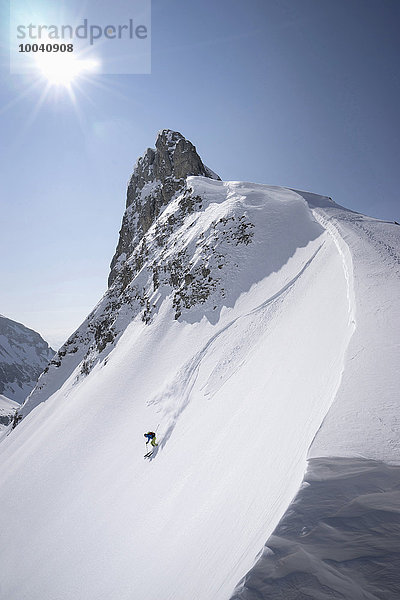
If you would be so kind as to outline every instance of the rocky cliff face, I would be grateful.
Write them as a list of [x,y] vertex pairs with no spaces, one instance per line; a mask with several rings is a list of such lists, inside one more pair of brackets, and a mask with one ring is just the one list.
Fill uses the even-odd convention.
[[132,252],[138,242],[148,230],[159,215],[161,211],[171,200],[175,194],[183,191],[187,177],[191,175],[198,175],[220,180],[219,176],[214,173],[204,165],[198,154],[194,145],[179,133],[165,129],[160,132],[156,141],[156,149],[148,148],[144,155],[138,159],[128,186],[126,206],[126,211],[123,218],[119,241],[116,251],[111,263],[111,270],[108,282],[109,287],[118,275],[126,259]]
[[138,160],[128,186],[126,210],[123,219],[118,246],[112,262],[108,291],[78,329],[59,350],[41,376],[36,387],[24,405],[20,414],[24,416],[55,392],[72,374],[76,382],[88,374],[100,360],[107,365],[107,356],[132,320],[139,315],[145,324],[150,324],[166,298],[171,300],[175,319],[183,318],[196,307],[200,311],[195,318],[200,319],[204,316],[215,321],[220,300],[227,297],[226,280],[238,266],[240,260],[235,249],[251,243],[254,226],[240,210],[238,214],[231,206],[229,214],[224,210],[206,213],[212,198],[208,198],[201,184],[202,177],[216,181],[214,185],[221,185],[219,177],[203,164],[194,146],[179,133],[163,129],[158,136],[155,150],[150,149]]
[[38,333],[23,325],[0,315],[0,392],[15,402],[22,403],[34,387],[40,375],[55,353]]

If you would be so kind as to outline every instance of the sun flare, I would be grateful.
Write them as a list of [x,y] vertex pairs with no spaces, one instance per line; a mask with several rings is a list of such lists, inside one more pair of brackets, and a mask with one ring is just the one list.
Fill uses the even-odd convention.
[[96,60],[82,59],[78,58],[69,53],[38,53],[36,57],[36,66],[40,73],[47,81],[50,86],[59,86],[70,87],[74,81],[80,78],[98,72],[99,64]]

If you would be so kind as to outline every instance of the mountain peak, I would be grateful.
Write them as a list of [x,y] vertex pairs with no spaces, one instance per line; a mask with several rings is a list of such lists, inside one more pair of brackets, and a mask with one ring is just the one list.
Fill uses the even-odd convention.
[[175,146],[181,139],[187,141],[185,137],[179,132],[168,129],[163,129],[158,132],[156,143],[156,147],[158,148],[162,145],[167,145],[171,147]]
[[55,353],[38,333],[20,323],[0,315],[0,393],[17,402],[22,403],[35,386],[38,378]]
[[137,161],[127,189],[126,211],[123,218],[119,241],[111,265],[111,269],[108,284],[112,284],[126,259],[132,252],[135,246],[152,225],[162,210],[172,199],[177,193],[181,193],[185,185],[187,176],[202,176],[219,180],[221,179],[203,163],[194,145],[179,132],[167,129],[159,130],[154,149],[149,147]]

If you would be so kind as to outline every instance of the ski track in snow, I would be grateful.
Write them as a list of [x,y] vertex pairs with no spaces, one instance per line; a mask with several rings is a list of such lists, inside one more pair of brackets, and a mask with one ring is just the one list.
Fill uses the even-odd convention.
[[[250,316],[254,319],[276,301],[280,301],[302,275],[311,264],[323,245],[322,243],[306,262],[297,275],[277,292],[248,313],[237,317],[231,321],[215,334],[195,356],[188,361],[178,373],[174,381],[165,389],[154,398],[148,401],[148,405],[162,405],[160,417],[164,424],[162,435],[162,440],[159,445],[161,449],[165,446],[173,432],[180,414],[184,411],[190,400],[191,391],[196,382],[201,363],[209,352],[212,352],[213,346],[221,336],[227,333],[232,326],[240,320],[247,320]],[[234,368],[229,370],[229,375],[224,377],[218,388],[214,388],[214,393],[238,370],[252,348],[246,345],[246,339],[242,343],[237,349],[240,358],[236,357]],[[258,319],[258,328],[262,328],[266,319]],[[213,374],[211,374],[206,385],[208,385]],[[166,417],[170,421],[165,425]],[[226,361],[231,363],[231,356]],[[212,393],[206,391],[207,395]]]

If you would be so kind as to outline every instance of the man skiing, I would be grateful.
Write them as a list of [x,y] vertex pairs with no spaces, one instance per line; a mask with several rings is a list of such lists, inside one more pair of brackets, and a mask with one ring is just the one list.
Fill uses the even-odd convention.
[[155,433],[150,431],[150,432],[145,433],[144,436],[145,437],[147,438],[146,445],[150,442],[153,447],[159,446],[158,445],[156,442],[156,435]]

